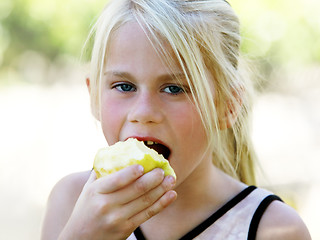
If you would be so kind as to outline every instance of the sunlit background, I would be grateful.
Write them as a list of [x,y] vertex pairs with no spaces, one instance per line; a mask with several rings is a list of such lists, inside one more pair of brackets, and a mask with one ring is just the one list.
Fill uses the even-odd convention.
[[[0,239],[12,240],[27,239],[39,239],[41,226],[47,198],[54,184],[64,176],[72,172],[90,169],[96,150],[106,144],[98,127],[90,114],[89,99],[85,85],[86,67],[81,60],[81,50],[92,23],[106,2],[99,0],[0,0],[0,7]],[[320,231],[318,226],[320,190],[320,6],[320,0],[229,0],[242,21],[243,44],[242,49],[245,55],[250,58],[257,72],[256,78],[258,94],[254,107],[253,128],[253,137],[264,173],[259,173],[259,184],[274,191],[299,212],[309,228],[313,239],[320,239]]]

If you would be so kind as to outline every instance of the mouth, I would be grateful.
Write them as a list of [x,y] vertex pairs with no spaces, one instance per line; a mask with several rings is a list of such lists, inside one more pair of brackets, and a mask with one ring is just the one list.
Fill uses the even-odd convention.
[[151,141],[147,140],[149,141],[144,141],[144,144],[148,147],[152,149],[153,149],[160,154],[162,154],[164,158],[168,160],[170,156],[171,152],[169,148],[166,146],[160,143],[153,141]]

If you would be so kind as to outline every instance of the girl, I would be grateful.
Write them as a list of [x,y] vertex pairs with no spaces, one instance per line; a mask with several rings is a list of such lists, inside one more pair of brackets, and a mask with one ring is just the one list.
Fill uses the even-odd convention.
[[132,138],[158,145],[159,152],[169,152],[168,159],[177,176],[177,181],[171,176],[166,177],[160,168],[144,174],[141,166],[135,165],[97,180],[94,171],[73,174],[62,179],[54,188],[50,196],[41,239],[109,239],[230,239],[310,239],[308,231],[296,212],[266,190],[250,186],[255,183],[253,168],[255,159],[248,131],[248,117],[250,110],[251,84],[243,75],[239,61],[239,25],[237,17],[228,3],[222,0],[113,0],[105,8],[95,26],[95,37],[91,63],[91,76],[87,81],[94,116],[100,121],[106,141],[110,144]]

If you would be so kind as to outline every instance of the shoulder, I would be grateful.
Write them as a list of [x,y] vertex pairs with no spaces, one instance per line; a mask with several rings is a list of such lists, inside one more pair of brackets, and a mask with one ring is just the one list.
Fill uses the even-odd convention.
[[45,215],[42,228],[42,239],[56,239],[52,236],[56,236],[61,230],[68,220],[73,210],[75,204],[82,190],[90,175],[90,171],[85,171],[87,172],[82,172],[71,174],[61,179],[53,188],[50,194],[48,201]]
[[71,174],[66,176],[59,181],[57,183],[53,188],[49,197],[49,202],[53,201],[57,198],[61,200],[67,201],[67,202],[75,200],[78,198],[82,190],[90,175],[90,171],[86,171],[84,172],[80,172]]
[[268,207],[262,217],[257,232],[257,240],[270,240],[275,239],[298,240],[307,240],[311,239],[309,232],[306,226],[298,214],[294,209],[282,202],[278,201],[273,201]]

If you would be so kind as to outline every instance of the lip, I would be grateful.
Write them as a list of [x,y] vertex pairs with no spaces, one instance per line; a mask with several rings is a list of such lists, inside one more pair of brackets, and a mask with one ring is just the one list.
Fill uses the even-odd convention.
[[[156,142],[162,145],[163,145],[168,148],[170,152],[172,152],[171,148],[165,143],[159,139],[154,137],[144,136],[130,136],[125,139],[126,140],[130,138],[134,138],[140,141],[151,141]],[[170,155],[171,157],[171,154]]]

